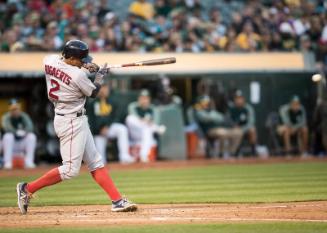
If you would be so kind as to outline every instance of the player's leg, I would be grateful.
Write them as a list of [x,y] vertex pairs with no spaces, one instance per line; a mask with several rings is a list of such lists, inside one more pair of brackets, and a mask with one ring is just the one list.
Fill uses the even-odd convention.
[[43,188],[48,186],[53,185],[66,179],[70,179],[78,175],[82,160],[83,156],[86,139],[86,135],[83,129],[80,118],[76,118],[72,119],[63,117],[57,117],[56,115],[54,123],[58,138],[60,139],[60,148],[61,156],[63,161],[63,165],[57,168],[52,169],[41,177],[31,182],[27,183],[18,183],[16,188],[18,197],[18,205],[20,209],[22,214],[26,213],[29,202],[30,196],[37,191]]
[[285,125],[283,125],[278,127],[278,134],[282,136],[284,147],[284,153],[288,156],[291,151],[291,145],[290,140],[292,133],[292,129],[289,127]]
[[252,128],[249,128],[247,132],[245,132],[247,135],[249,139],[249,141],[251,148],[252,155],[256,156],[254,155],[258,154],[256,152],[257,136],[256,128],[254,127],[250,127]]
[[154,141],[153,137],[153,133],[151,129],[147,126],[143,128],[142,133],[142,139],[141,144],[140,157],[142,162],[149,162],[149,154]]
[[112,201],[113,205],[112,206],[112,210],[117,212],[122,211],[134,211],[138,208],[135,204],[123,198],[116,187],[107,170],[104,166],[101,156],[96,149],[94,141],[91,133],[89,129],[88,130],[85,151],[83,158],[83,160],[87,165],[90,172],[93,178],[102,188],[106,192],[108,196]]
[[86,134],[84,132],[79,118],[75,118],[73,119],[60,117],[58,121],[56,116],[55,121],[55,126],[57,130],[57,134],[60,140],[60,151],[63,165],[57,168],[51,170],[43,176],[36,180],[32,182],[28,183],[26,188],[28,192],[33,193],[44,187],[55,184],[61,181],[61,180],[70,179],[78,175],[81,163],[83,157],[86,138]]
[[107,159],[106,152],[107,143],[108,139],[106,137],[98,135],[95,135],[94,138],[95,145],[97,150],[100,154],[102,158],[102,162],[105,164],[107,163]]
[[140,119],[137,117],[133,115],[129,115],[126,119],[126,125],[128,129],[128,131],[130,138],[133,142],[140,142],[142,138],[142,129],[143,125]]
[[25,156],[25,168],[35,168],[34,160],[36,143],[36,135],[33,133],[28,133],[23,140],[24,148],[26,153]]
[[217,138],[219,141],[219,147],[220,152],[219,152],[225,159],[229,158],[230,154],[229,145],[230,144],[228,140],[229,140],[229,137],[227,129],[219,127],[218,127],[210,130],[209,130],[208,134],[210,137]]
[[142,162],[148,162],[149,160],[149,154],[152,146],[153,146],[155,139],[154,141],[153,134],[154,132],[152,127],[148,125],[143,123],[138,117],[131,115],[127,117],[126,122],[129,132],[131,138],[138,141],[140,145],[140,157]]
[[129,152],[129,148],[128,131],[125,125],[118,123],[114,123],[109,127],[108,134],[108,138],[117,138],[118,145],[119,155],[120,162],[125,163],[130,163],[135,162],[135,159],[131,156]]
[[300,151],[303,156],[306,156],[308,152],[308,128],[304,126],[299,129],[300,139],[302,139],[298,141],[300,141]]
[[230,139],[230,152],[234,155],[236,155],[237,151],[240,146],[243,136],[243,132],[241,128],[233,128],[228,130],[229,134],[228,136]]
[[11,169],[12,167],[12,160],[13,152],[15,141],[15,137],[13,133],[5,133],[3,137],[3,146],[4,164],[4,168],[7,169]]
[[88,168],[92,175],[94,179],[103,189],[108,195],[109,197],[112,201],[116,201],[121,199],[121,196],[114,184],[114,183],[107,172],[107,171],[102,160],[102,157],[98,151],[93,140],[92,134],[88,128],[88,135],[86,139],[86,143],[85,150],[83,158],[83,161],[87,164]]

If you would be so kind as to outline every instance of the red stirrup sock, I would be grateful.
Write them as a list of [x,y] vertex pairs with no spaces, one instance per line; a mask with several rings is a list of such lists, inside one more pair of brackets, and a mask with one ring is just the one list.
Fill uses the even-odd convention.
[[112,201],[116,201],[121,199],[122,198],[115,185],[108,173],[105,167],[103,167],[91,172],[92,176],[94,179],[103,189],[108,195],[111,199]]
[[58,168],[54,168],[45,174],[41,177],[34,181],[27,184],[26,189],[29,193],[33,193],[44,187],[48,186],[53,185],[61,181],[62,181]]

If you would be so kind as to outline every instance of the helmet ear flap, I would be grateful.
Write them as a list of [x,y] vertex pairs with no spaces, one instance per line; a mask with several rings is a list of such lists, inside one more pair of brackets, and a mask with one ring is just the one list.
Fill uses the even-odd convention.
[[62,53],[62,55],[65,59],[69,58],[67,56],[67,52],[66,49],[67,51],[67,46],[64,46]]

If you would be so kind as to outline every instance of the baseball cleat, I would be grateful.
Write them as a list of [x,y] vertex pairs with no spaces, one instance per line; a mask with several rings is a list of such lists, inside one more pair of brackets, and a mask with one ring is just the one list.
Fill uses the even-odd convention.
[[128,199],[124,198],[116,202],[112,202],[112,206],[111,211],[114,212],[133,212],[137,210],[137,206],[136,204],[129,201]]
[[26,169],[32,169],[36,168],[36,165],[33,163],[26,163],[25,166]]
[[27,212],[29,201],[31,197],[31,196],[25,189],[27,183],[18,183],[16,187],[17,194],[18,200],[18,206],[22,214],[26,214]]

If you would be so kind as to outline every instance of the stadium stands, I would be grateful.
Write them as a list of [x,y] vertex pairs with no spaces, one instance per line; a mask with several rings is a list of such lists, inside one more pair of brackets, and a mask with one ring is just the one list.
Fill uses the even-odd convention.
[[[327,34],[326,4],[322,1],[302,1],[296,0],[274,1],[229,1],[169,0],[146,1],[156,12],[154,17],[142,18],[128,6],[138,1],[125,0],[115,1],[111,0],[93,1],[82,0],[76,1],[44,1],[40,0],[26,1],[12,1],[0,2],[0,11],[1,51],[13,52],[18,51],[40,51],[59,50],[65,41],[74,37],[82,39],[90,43],[92,52],[109,51],[146,51],[203,52],[226,51],[292,51],[296,50],[307,51],[314,51],[318,60],[324,61],[326,52]],[[142,11],[142,6],[137,10]]]

